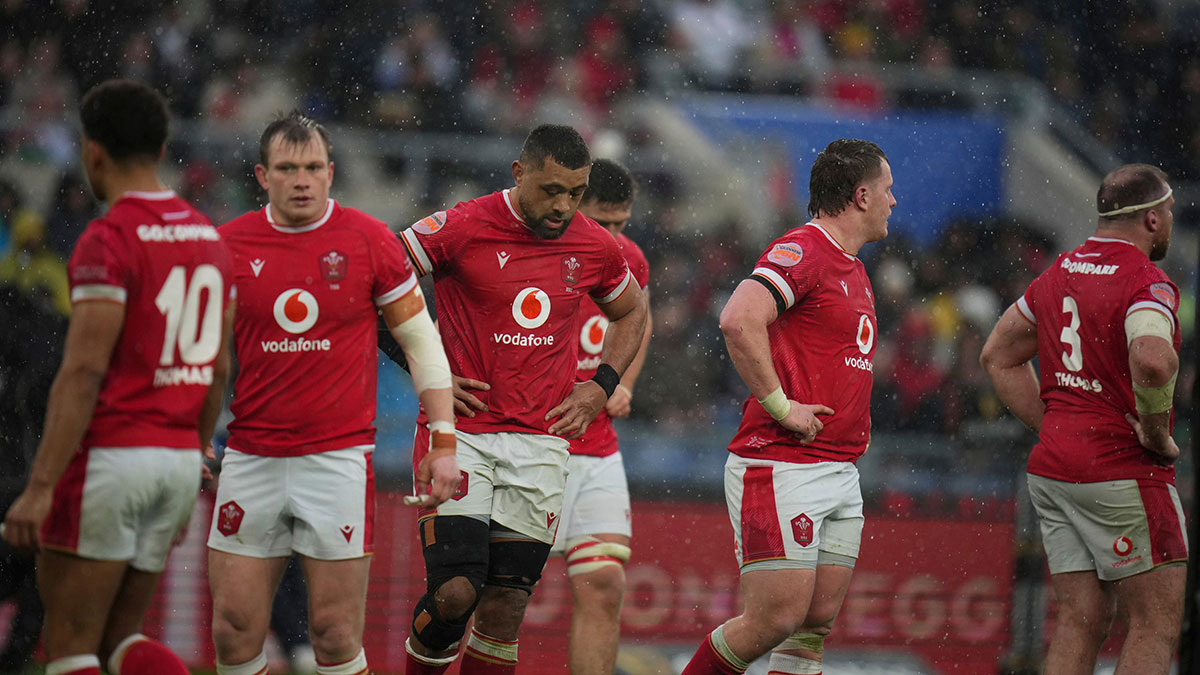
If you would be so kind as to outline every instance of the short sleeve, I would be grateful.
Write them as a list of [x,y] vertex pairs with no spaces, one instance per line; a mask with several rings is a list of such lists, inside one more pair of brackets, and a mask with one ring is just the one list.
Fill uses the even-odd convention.
[[792,240],[779,240],[760,256],[751,275],[774,290],[778,298],[782,298],[785,310],[793,306],[817,285],[819,278],[819,263],[812,251],[807,251],[800,241]]
[[1154,268],[1157,274],[1146,274],[1139,278],[1126,311],[1126,316],[1136,311],[1147,309],[1157,311],[1165,315],[1171,322],[1173,332],[1178,330],[1178,322],[1177,313],[1179,305],[1179,294],[1177,286],[1158,270]]
[[373,293],[375,305],[382,307],[399,299],[416,287],[418,282],[411,263],[399,239],[381,223],[372,223],[371,236],[372,259],[375,266],[373,273]]
[[467,238],[463,236],[463,228],[467,219],[460,205],[448,211],[439,211],[418,221],[403,231],[400,236],[403,246],[411,260],[416,273],[420,276],[424,276],[447,264],[453,257],[455,252]]
[[606,235],[602,238],[604,249],[604,261],[600,278],[596,286],[591,290],[590,295],[598,305],[603,305],[613,302],[622,295],[634,279],[625,258],[615,238]]
[[81,237],[75,248],[68,265],[68,273],[71,290],[70,302],[106,301],[124,304],[128,296],[129,281],[132,277],[132,265],[126,253],[127,248],[119,244],[117,231],[104,221],[100,220],[90,224]]

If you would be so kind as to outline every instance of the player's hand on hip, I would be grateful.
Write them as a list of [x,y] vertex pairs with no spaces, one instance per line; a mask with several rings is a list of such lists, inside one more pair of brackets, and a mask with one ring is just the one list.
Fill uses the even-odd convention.
[[631,411],[631,407],[632,393],[623,385],[618,385],[613,394],[605,404],[604,408],[608,415],[613,418],[622,418],[628,416]]
[[471,418],[476,416],[475,411],[487,411],[489,407],[467,390],[490,391],[490,384],[480,381],[452,375],[455,414]]
[[558,418],[548,429],[548,433],[572,440],[581,437],[599,412],[605,406],[606,399],[603,387],[591,380],[575,383],[573,390],[559,405],[549,411],[545,417],[546,421]]
[[41,527],[51,508],[53,499],[53,489],[27,488],[10,507],[4,519],[3,538],[16,549],[23,552],[37,552],[41,549],[40,536]]
[[787,416],[779,421],[781,425],[790,430],[799,438],[802,444],[810,444],[825,425],[816,415],[832,415],[835,410],[820,404],[803,404],[789,399],[790,408]]
[[1137,417],[1127,413],[1125,416],[1127,421],[1133,428],[1141,445],[1151,454],[1157,463],[1167,466],[1172,465],[1179,457],[1181,452],[1178,446],[1169,433],[1164,432],[1158,435],[1148,434],[1145,428]]

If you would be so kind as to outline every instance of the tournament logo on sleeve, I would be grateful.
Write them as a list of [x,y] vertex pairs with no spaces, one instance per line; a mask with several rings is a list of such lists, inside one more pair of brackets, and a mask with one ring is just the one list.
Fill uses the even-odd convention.
[[781,243],[774,246],[767,256],[768,261],[784,267],[791,267],[801,262],[804,253],[802,247],[794,243]]
[[1149,290],[1152,296],[1161,303],[1173,311],[1177,310],[1177,298],[1175,293],[1170,284],[1160,282],[1150,285]]
[[422,219],[413,225],[413,230],[420,234],[431,235],[440,230],[446,224],[446,211],[442,210],[435,213]]
[[347,267],[347,256],[344,254],[335,250],[332,250],[319,258],[319,262],[323,279],[333,282],[339,281],[345,278]]

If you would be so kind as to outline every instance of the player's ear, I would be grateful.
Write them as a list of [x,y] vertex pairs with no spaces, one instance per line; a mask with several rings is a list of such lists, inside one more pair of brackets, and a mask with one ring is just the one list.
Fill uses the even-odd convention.
[[868,193],[869,191],[865,185],[860,185],[855,189],[854,199],[855,205],[862,210],[866,211],[867,207]]
[[512,162],[512,173],[515,185],[519,186],[523,177],[525,170],[523,166],[519,160],[517,160]]
[[255,176],[260,186],[264,190],[268,190],[268,184],[266,174],[267,170],[265,166],[261,164],[256,164],[254,169]]
[[333,179],[334,171],[334,163],[330,160],[328,167],[328,171],[327,184],[331,184]]

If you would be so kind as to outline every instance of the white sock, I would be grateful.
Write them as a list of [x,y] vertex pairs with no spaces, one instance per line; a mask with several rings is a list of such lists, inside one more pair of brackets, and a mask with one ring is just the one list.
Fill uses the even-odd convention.
[[406,652],[418,662],[426,665],[434,667],[451,664],[458,656],[457,651],[459,643],[453,645],[454,652],[448,656],[443,658],[436,658],[422,655],[417,653],[411,646],[412,639],[411,636],[405,640],[405,646]]
[[85,654],[60,658],[48,663],[45,670],[45,675],[62,675],[75,671],[93,667],[99,670],[100,664],[98,656],[91,654]]
[[323,665],[318,662],[317,671],[318,675],[365,675],[368,671],[368,663],[365,654],[365,649],[360,649],[359,653],[351,660],[339,664],[327,665]]
[[749,664],[732,652],[725,639],[723,633],[724,623],[713,630],[711,634],[711,641],[714,648],[720,656],[726,660],[729,664],[742,671],[748,670]]
[[769,672],[784,675],[822,675],[822,662],[799,656],[777,652],[771,652],[768,667]]
[[217,662],[217,671],[218,675],[266,675],[269,673],[268,662],[264,652],[260,652],[258,656],[250,661],[242,664],[234,665],[228,665]]

